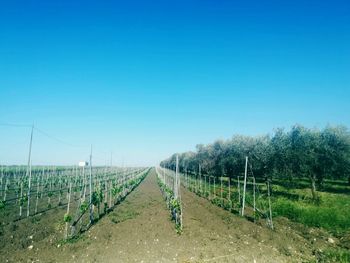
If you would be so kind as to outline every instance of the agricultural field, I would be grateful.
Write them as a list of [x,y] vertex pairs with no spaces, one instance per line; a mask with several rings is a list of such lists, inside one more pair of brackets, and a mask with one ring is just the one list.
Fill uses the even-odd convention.
[[[1,262],[348,262],[346,231],[346,225],[334,232],[326,227],[309,224],[298,218],[289,218],[282,209],[285,205],[279,201],[290,200],[291,204],[296,201],[275,195],[278,185],[271,185],[271,199],[273,230],[264,209],[269,210],[267,194],[262,183],[257,183],[256,208],[262,213],[254,212],[251,186],[246,188],[246,201],[245,215],[241,215],[243,187],[243,182],[231,181],[230,185],[222,178],[219,182],[197,175],[191,175],[162,168],[96,168],[92,169],[94,179],[94,192],[101,188],[103,195],[99,209],[98,203],[92,204],[94,222],[90,225],[89,208],[82,217],[82,212],[80,200],[84,194],[84,172],[70,167],[48,169],[34,168],[33,186],[42,180],[43,186],[39,192],[37,211],[35,212],[36,197],[28,217],[25,204],[19,217],[21,203],[14,200],[5,204],[1,211]],[[15,188],[21,184],[18,167],[16,172],[11,174],[11,185],[7,193],[7,200],[17,198]],[[74,236],[67,237],[66,228],[70,229],[79,216],[82,221],[76,228]],[[307,196],[302,196],[303,190],[290,190],[284,189],[285,193],[299,192],[307,207]],[[176,217],[173,211],[178,211],[182,221],[177,221]],[[70,184],[77,186],[77,191],[73,190],[68,191]],[[89,189],[87,185],[85,200],[89,200]],[[341,194],[344,198],[344,205],[349,201],[348,196]],[[69,195],[71,193],[69,213],[67,210]],[[23,193],[29,187],[23,183]],[[48,191],[53,191],[49,202]],[[67,214],[72,216],[71,220],[66,220]],[[16,171],[11,167],[7,171]]]
[[[32,249],[31,243],[51,234],[57,242],[66,242],[78,238],[86,231],[112,210],[118,204],[124,200],[127,195],[137,187],[149,172],[149,168],[83,167],[30,167],[29,173],[23,166],[2,167],[1,173],[0,200],[0,234],[2,238],[0,244],[3,256],[17,248]],[[22,234],[28,230],[32,232],[24,239]],[[3,258],[2,262],[8,260],[7,258]]]
[[[304,260],[319,262],[350,262],[350,183],[349,179],[350,169],[350,135],[345,127],[327,127],[322,130],[310,129],[295,124],[289,131],[277,130],[271,135],[257,137],[241,136],[237,135],[227,141],[219,141],[206,145],[198,145],[195,152],[176,153],[162,162],[159,177],[171,186],[175,174],[179,173],[185,188],[221,208],[254,223],[262,225],[274,232],[279,230],[284,225],[288,225],[287,232],[294,231],[302,231],[298,234],[311,242],[313,258]],[[291,254],[287,248],[286,254]]]
[[350,263],[350,0],[316,1],[137,1],[44,1],[9,1],[0,3],[0,208],[0,263],[335,263]]
[[247,137],[237,136],[227,141],[218,141],[213,144],[197,146],[197,152],[175,153],[155,167],[134,167],[92,166],[92,146],[90,154],[90,162],[80,162],[78,166],[31,166],[31,151],[27,166],[0,166],[0,262],[314,262],[350,262],[350,185],[348,179],[348,159],[350,147],[349,134],[342,128],[326,128],[321,131],[310,130],[296,125],[290,132],[278,131],[271,137]]

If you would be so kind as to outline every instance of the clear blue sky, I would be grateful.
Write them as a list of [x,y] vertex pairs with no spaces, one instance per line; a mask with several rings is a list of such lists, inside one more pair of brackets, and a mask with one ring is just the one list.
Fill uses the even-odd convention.
[[[104,164],[112,150],[115,164],[138,165],[153,165],[173,153],[194,149],[197,143],[208,143],[220,138],[229,138],[234,134],[258,135],[271,132],[277,127],[287,127],[299,123],[309,127],[342,124],[350,127],[350,5],[349,1],[232,1],[46,1],[0,1],[0,123],[31,124],[62,140],[82,147],[72,147],[35,132],[33,147],[33,164],[71,164],[88,156],[90,143],[94,144],[95,164]],[[0,131],[0,164],[26,163],[30,128],[1,126]]]

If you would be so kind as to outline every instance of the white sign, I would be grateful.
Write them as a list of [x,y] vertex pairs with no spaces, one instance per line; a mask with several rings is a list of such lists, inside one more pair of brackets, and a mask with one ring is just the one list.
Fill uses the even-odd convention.
[[79,167],[81,167],[88,166],[88,162],[84,161],[80,161],[79,163]]

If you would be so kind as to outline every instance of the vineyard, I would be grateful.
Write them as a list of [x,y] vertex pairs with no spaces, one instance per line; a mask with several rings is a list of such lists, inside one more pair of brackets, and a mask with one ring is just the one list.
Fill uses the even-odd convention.
[[0,174],[0,263],[350,263],[350,0],[318,1],[86,1],[79,0],[59,1],[9,1],[0,3]]
[[[128,169],[106,168],[96,168],[86,171],[85,167],[60,167],[56,168],[46,167],[34,167],[31,172],[31,175],[27,176],[25,168],[20,167],[2,167],[0,183],[1,210],[4,215],[2,223],[8,223],[18,221],[24,218],[36,215],[58,207],[67,207],[66,222],[70,222],[75,218],[73,225],[78,223],[90,206],[93,217],[91,221],[99,217],[104,214],[129,193],[133,188],[139,184],[145,174],[145,169],[127,168]],[[89,181],[89,172],[93,179],[90,186]]]
[[[222,208],[235,214],[247,217],[250,220],[254,222],[260,219],[266,219],[266,225],[273,230],[273,225],[270,192],[270,184],[266,185],[262,183],[256,183],[254,177],[248,177],[245,179],[239,175],[235,181],[228,177],[219,177],[217,181],[215,177],[198,174],[191,175],[187,173],[182,173],[180,174],[183,184],[183,186],[195,194],[208,200],[212,203]],[[162,168],[163,178],[169,178],[166,180],[171,180],[176,177],[173,170]]]
[[170,175],[166,172],[165,168],[161,171],[157,166],[156,171],[158,179],[158,184],[164,197],[171,215],[171,219],[175,221],[176,230],[180,234],[183,228],[182,211],[181,199],[180,188],[180,180],[179,175],[177,170]]
[[[31,183],[23,167],[3,167],[2,196],[1,221],[1,262],[38,261],[48,262],[94,262],[132,262],[136,261],[153,262],[153,260],[183,262],[205,262],[209,259],[213,262],[245,262],[249,261],[266,262],[313,262],[313,258],[323,262],[338,262],[347,262],[346,254],[340,257],[329,252],[329,248],[336,248],[341,244],[346,246],[346,241],[333,236],[321,229],[311,228],[284,220],[274,213],[273,185],[270,199],[267,185],[260,182],[254,182],[248,172],[246,183],[243,177],[232,180],[223,177],[218,180],[200,173],[192,174],[164,168],[128,168],[106,167],[87,167],[32,167]],[[90,186],[89,182],[90,170],[92,177],[92,197],[90,202]],[[270,213],[269,200],[272,204],[272,218]],[[251,248],[259,248],[252,252]]]
[[20,221],[26,218],[42,215],[48,211],[60,208],[66,208],[66,212],[62,219],[65,223],[65,239],[71,238],[87,229],[126,197],[144,178],[148,171],[146,168],[129,168],[125,169],[111,168],[91,168],[86,171],[85,167],[59,167],[55,168],[47,167],[33,167],[28,175],[26,170],[22,167],[2,167],[0,184],[1,198],[1,224],[4,225]]
[[281,176],[262,174],[256,155],[236,155],[234,161],[223,163],[220,154],[215,161],[208,152],[211,146],[200,147],[199,153],[174,154],[155,167],[119,167],[110,165],[92,166],[92,150],[89,162],[84,161],[75,166],[54,166],[32,165],[30,155],[26,166],[0,166],[0,262],[189,262],[350,262],[350,235],[349,193],[350,187],[344,178],[322,177],[322,189],[319,185],[317,191],[310,191],[309,178],[301,175],[297,180],[287,180]]

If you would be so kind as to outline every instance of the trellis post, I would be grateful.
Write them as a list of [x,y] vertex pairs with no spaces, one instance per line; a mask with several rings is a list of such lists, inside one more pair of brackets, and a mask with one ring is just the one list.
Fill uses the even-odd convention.
[[93,216],[93,212],[92,195],[92,186],[93,188],[92,183],[92,146],[91,144],[90,159],[90,176],[89,180],[90,190],[89,188],[90,194],[90,224],[92,224],[94,219]]
[[242,206],[241,215],[244,216],[245,202],[246,187],[247,175],[247,170],[248,158],[246,155],[245,169],[244,182],[243,191],[243,195]]
[[31,175],[32,177],[31,168],[31,153],[32,145],[33,133],[34,125],[33,123],[31,131],[30,144],[29,149],[28,164],[27,168],[28,182],[28,191],[27,196],[28,200],[27,207],[27,217],[29,217],[30,211],[30,199],[31,181]]

